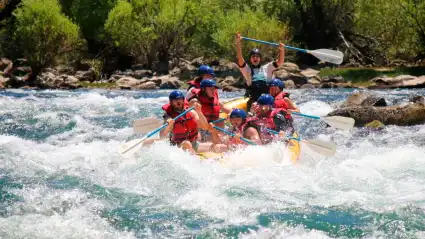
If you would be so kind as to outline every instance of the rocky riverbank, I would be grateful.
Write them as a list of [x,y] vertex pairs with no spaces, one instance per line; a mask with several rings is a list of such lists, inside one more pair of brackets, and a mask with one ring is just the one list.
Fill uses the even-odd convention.
[[[3,57],[0,61],[0,88],[23,88],[56,89],[71,89],[91,87],[97,87],[115,89],[147,90],[156,89],[173,89],[186,88],[188,81],[196,76],[197,68],[203,63],[201,59],[196,59],[190,62],[183,60],[174,66],[168,75],[158,75],[150,70],[144,69],[139,65],[135,65],[130,69],[122,70],[118,70],[107,76],[103,76],[91,66],[87,64],[80,64],[76,67],[70,66],[60,66],[53,68],[45,68],[37,77],[35,81],[29,82],[30,77],[32,70],[26,63],[25,59],[20,59],[14,62]],[[320,71],[310,68],[301,68],[295,64],[287,62],[275,71],[275,76],[285,81],[286,88],[368,88],[372,89],[395,88],[412,88],[425,87],[425,76],[418,77],[409,75],[402,75],[395,77],[376,77],[358,84],[346,80],[340,75],[335,75],[320,77]],[[244,81],[236,64],[232,62],[222,60],[214,62],[208,62],[214,69],[217,75],[217,80],[218,84],[225,91],[236,91],[242,89],[244,85]]]

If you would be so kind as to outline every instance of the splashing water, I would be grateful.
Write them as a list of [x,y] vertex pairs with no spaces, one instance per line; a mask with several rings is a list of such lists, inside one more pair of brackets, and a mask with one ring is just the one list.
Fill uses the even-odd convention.
[[[378,132],[356,129],[346,132],[327,127],[323,122],[295,116],[296,125],[304,138],[319,138],[337,143],[337,155],[329,158],[315,154],[304,147],[298,164],[291,164],[278,143],[265,147],[254,146],[232,152],[231,158],[240,164],[250,162],[256,167],[227,167],[211,161],[203,161],[161,141],[129,158],[123,158],[117,154],[118,147],[125,141],[134,138],[131,125],[133,120],[149,116],[160,117],[162,104],[166,103],[169,91],[147,91],[143,92],[91,90],[67,91],[53,90],[41,91],[7,90],[0,93],[0,238],[191,238],[340,238],[425,238],[425,189],[424,126],[403,127],[389,126]],[[339,106],[353,91],[345,89],[317,90],[292,90],[291,96],[304,113],[322,116]],[[424,94],[422,90],[374,91],[392,103],[401,103],[412,93]],[[241,93],[220,92],[222,99],[240,98]]]

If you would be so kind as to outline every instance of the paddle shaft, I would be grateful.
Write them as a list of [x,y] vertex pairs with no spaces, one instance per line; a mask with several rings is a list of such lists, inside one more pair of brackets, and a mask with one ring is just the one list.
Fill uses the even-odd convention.
[[[153,131],[147,135],[147,139],[148,138],[165,128],[168,124],[167,122],[166,124],[165,124],[159,128]],[[194,107],[190,107],[190,108],[186,110],[177,116],[173,119],[174,121],[178,119],[190,111],[194,109]]]
[[291,114],[302,116],[309,118],[317,119],[321,119],[321,117],[317,116],[302,114],[304,113],[295,112],[291,112]]
[[227,119],[225,118],[220,118],[216,120],[211,122],[211,123],[215,123],[213,124],[221,122]]
[[[265,41],[254,39],[246,37],[241,37],[242,39],[255,42],[271,45],[275,46],[279,46],[279,44]],[[285,44],[285,48],[298,51],[306,53],[308,53],[308,51],[304,49],[294,47],[286,45]]]
[[[144,137],[139,141],[131,147],[126,150],[123,152],[121,153],[123,154],[129,151],[141,143],[146,139],[152,136],[163,129],[168,125],[168,121],[167,123],[163,125],[155,130],[151,132],[146,136]],[[190,108],[186,110],[177,116],[173,119],[174,121],[178,119],[193,109],[194,109],[194,107],[190,107]]]
[[[233,137],[235,136],[235,134],[219,127],[215,126],[213,126],[214,128],[227,134]],[[249,140],[242,137],[240,137],[241,140],[247,143],[252,145],[256,145],[256,144]]]

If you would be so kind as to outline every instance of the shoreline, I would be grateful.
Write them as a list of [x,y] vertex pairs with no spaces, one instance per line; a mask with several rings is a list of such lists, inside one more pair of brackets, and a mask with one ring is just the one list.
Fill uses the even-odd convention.
[[[110,75],[105,77],[103,72],[88,65],[82,65],[75,67],[68,65],[60,65],[53,68],[44,68],[33,82],[29,82],[32,71],[31,67],[25,65],[25,59],[16,63],[2,57],[0,64],[0,89],[16,89],[20,88],[39,89],[98,89],[145,90],[168,89],[187,89],[188,81],[196,77],[200,62],[184,62],[170,70],[167,75],[160,75],[148,69],[144,69],[138,65],[134,65],[129,69],[113,71]],[[361,67],[340,66],[336,67],[324,66],[302,67],[290,62],[286,62],[275,70],[274,75],[284,81],[286,88],[291,89],[340,88],[363,89],[384,89],[407,88],[425,88],[425,65],[407,66]],[[243,91],[245,82],[236,63],[222,60],[217,64],[210,64],[216,73],[217,84],[225,91]]]

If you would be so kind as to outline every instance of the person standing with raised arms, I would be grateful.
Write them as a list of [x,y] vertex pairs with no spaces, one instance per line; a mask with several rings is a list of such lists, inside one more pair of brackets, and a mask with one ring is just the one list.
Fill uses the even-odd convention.
[[237,63],[241,72],[245,79],[246,83],[246,91],[245,96],[250,98],[247,104],[247,110],[249,113],[252,103],[257,101],[258,98],[263,94],[268,94],[269,92],[267,82],[273,79],[273,73],[275,69],[284,63],[285,53],[285,45],[282,43],[279,44],[279,57],[277,61],[273,61],[263,65],[261,64],[262,56],[259,49],[255,48],[250,51],[248,65],[245,61],[242,55],[241,43],[241,36],[238,32],[236,35],[236,39]]

